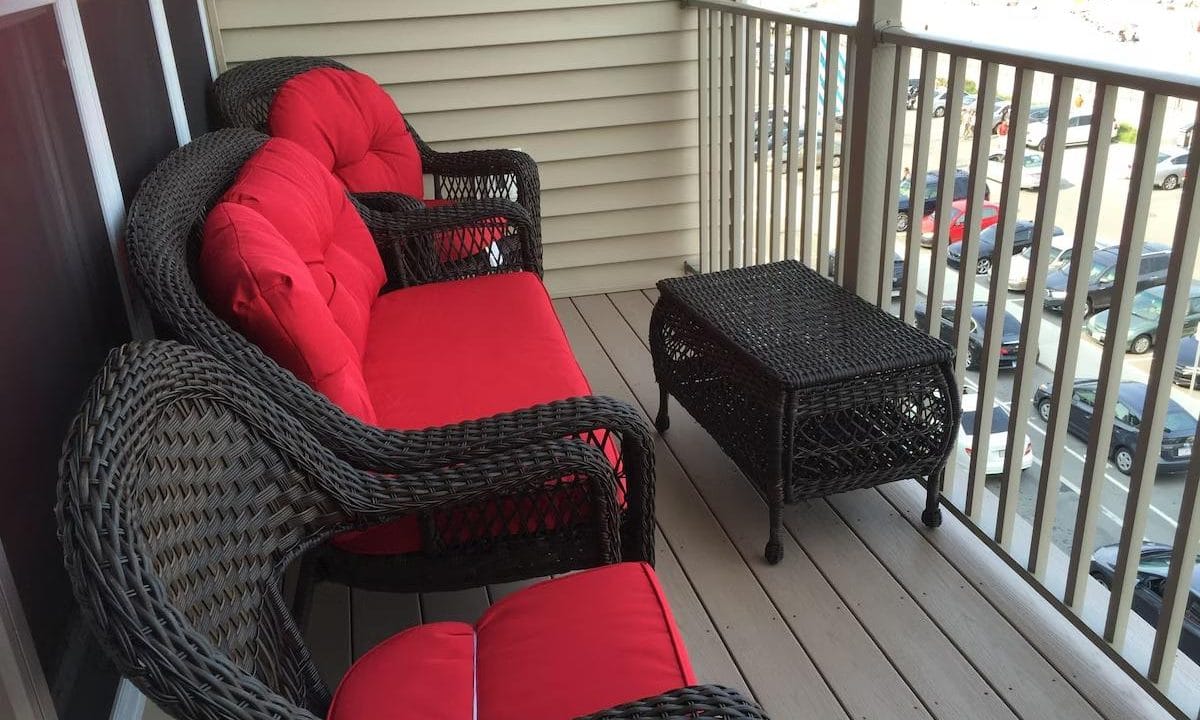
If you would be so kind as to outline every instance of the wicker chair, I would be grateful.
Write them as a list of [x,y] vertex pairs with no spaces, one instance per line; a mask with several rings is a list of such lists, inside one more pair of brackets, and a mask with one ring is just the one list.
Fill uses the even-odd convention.
[[[538,266],[540,272],[540,183],[537,165],[529,155],[520,151],[503,149],[440,152],[432,149],[406,120],[406,125],[418,148],[423,172],[432,176],[434,198],[454,201],[455,207],[482,208],[477,202],[484,201],[495,217],[510,217],[504,204],[496,205],[498,201],[514,198],[529,220],[527,231],[534,245],[539,249]],[[323,68],[352,70],[333,59],[322,57],[279,57],[244,63],[222,73],[215,81],[212,90],[212,103],[218,127],[245,127],[269,133],[268,115],[277,91],[286,81],[306,71]],[[380,209],[395,209],[402,204],[407,222],[421,225],[427,211],[423,204],[398,203],[388,187],[353,188],[364,193],[364,199],[378,203]]]
[[[204,219],[244,163],[267,138],[254,130],[230,129],[210,133],[175,151],[145,180],[128,214],[127,241],[132,270],[163,334],[199,347],[228,362],[308,427],[326,446],[355,467],[383,473],[434,472],[495,462],[495,456],[561,438],[584,436],[597,444],[616,443],[618,476],[625,485],[625,508],[621,518],[621,559],[653,562],[653,438],[650,430],[635,408],[614,399],[592,396],[563,400],[458,424],[417,431],[390,431],[358,421],[285,370],[214,313],[201,297],[195,282],[197,252]],[[580,525],[577,495],[573,508],[567,496],[550,506],[572,514],[553,524],[545,519],[545,510],[525,506],[521,526],[539,525],[536,531],[510,535],[449,539],[445,521],[422,515],[423,551],[401,555],[356,555],[327,544],[314,552],[315,576],[369,589],[399,591],[416,588],[449,590],[565,572],[602,563],[586,524]],[[360,212],[385,257],[393,287],[527,269],[519,251],[504,252],[503,262],[485,265],[434,263],[424,267],[411,263],[413,242],[420,242],[420,233],[403,219],[359,206]],[[443,226],[454,224],[461,210],[441,209],[452,214]],[[528,464],[513,465],[514,475],[529,471]],[[471,523],[466,513],[453,522]]]
[[[120,672],[179,720],[315,720],[326,716],[331,699],[282,597],[283,571],[298,555],[342,529],[383,522],[401,513],[459,506],[508,493],[538,491],[569,473],[576,483],[595,484],[598,498],[611,497],[612,472],[602,451],[578,440],[547,440],[461,466],[380,476],[354,469],[334,457],[299,424],[250,383],[207,354],[173,342],[153,341],[115,349],[93,384],[64,444],[57,514],[67,570],[85,618]],[[711,686],[686,688],[600,713],[597,717],[696,717],[763,718],[755,706],[728,690]],[[614,559],[615,506],[598,502],[599,521],[590,539],[606,559]]]

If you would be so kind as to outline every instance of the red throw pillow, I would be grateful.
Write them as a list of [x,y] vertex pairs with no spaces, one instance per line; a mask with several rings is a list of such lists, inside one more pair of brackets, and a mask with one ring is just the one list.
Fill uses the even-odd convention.
[[338,183],[311,155],[290,141],[272,138],[248,160],[220,203],[211,211],[205,223],[200,258],[200,280],[210,306],[272,358],[348,412],[373,425],[377,419],[361,371],[372,307],[386,277],[372,237]]
[[352,192],[395,192],[419,198],[424,196],[422,165],[418,148],[393,100],[373,79],[362,73],[332,68],[320,68],[307,71],[288,79],[277,91],[268,114],[267,127],[271,135],[293,140],[310,152]]

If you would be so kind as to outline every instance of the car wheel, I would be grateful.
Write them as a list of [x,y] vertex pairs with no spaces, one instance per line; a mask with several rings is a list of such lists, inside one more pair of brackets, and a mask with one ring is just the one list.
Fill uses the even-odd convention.
[[944,116],[946,111],[944,107],[936,107],[933,111],[933,117],[940,118]]
[[896,223],[897,232],[903,233],[907,231],[909,227],[909,217],[907,213],[901,212],[897,214]]
[[991,258],[978,258],[976,266],[976,275],[990,275],[992,268],[992,263]]
[[1118,470],[1125,475],[1131,475],[1134,460],[1132,453],[1127,447],[1119,446],[1113,451],[1113,460]]
[[980,365],[979,360],[979,349],[973,346],[969,345],[967,350],[966,369],[971,370],[978,370]]
[[1084,316],[1089,317],[1094,314],[1095,310],[1091,296],[1085,297],[1084,308]]
[[1093,572],[1088,574],[1105,588],[1109,588],[1110,584],[1107,579],[1101,573],[1097,572]]
[[1179,187],[1179,178],[1173,174],[1166,177],[1161,184],[1162,189],[1167,190],[1173,190]]
[[1135,354],[1144,354],[1150,350],[1152,343],[1150,336],[1144,334],[1136,337],[1130,345],[1130,351]]
[[834,155],[831,162],[831,167],[835,168],[839,168],[841,165],[841,160],[840,155]]
[[1039,402],[1037,407],[1039,415],[1044,422],[1048,423],[1050,418],[1051,410],[1051,403],[1049,398],[1045,398]]
[[1046,139],[1044,138],[1037,144],[1037,149],[1041,152],[1045,153],[1047,146]]

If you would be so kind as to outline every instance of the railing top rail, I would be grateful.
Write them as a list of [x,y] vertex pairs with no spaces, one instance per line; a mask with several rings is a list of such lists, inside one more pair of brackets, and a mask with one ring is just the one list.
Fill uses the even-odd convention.
[[969,41],[934,33],[914,32],[898,27],[892,27],[881,30],[881,39],[885,42],[931,51],[950,54],[1024,68],[1163,95],[1200,101],[1200,77],[1108,62],[1081,58],[1033,49],[1023,49],[983,42]]
[[846,34],[853,33],[857,28],[857,23],[848,21],[841,21],[788,11],[770,9],[730,0],[682,0],[683,6],[721,11],[753,18],[790,23],[811,29]]

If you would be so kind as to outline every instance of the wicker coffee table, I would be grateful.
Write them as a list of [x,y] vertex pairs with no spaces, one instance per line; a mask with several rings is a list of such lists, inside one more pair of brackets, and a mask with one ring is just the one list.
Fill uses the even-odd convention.
[[660,432],[668,430],[668,396],[672,394],[765,494],[771,512],[766,557],[773,565],[781,559],[782,505],[907,478],[924,478],[928,493],[923,522],[932,528],[940,524],[939,493],[944,466],[953,442],[960,412],[953,372],[953,351],[947,344],[903,323],[794,260],[660,281],[660,298],[651,317],[650,340],[661,405],[656,423]]

